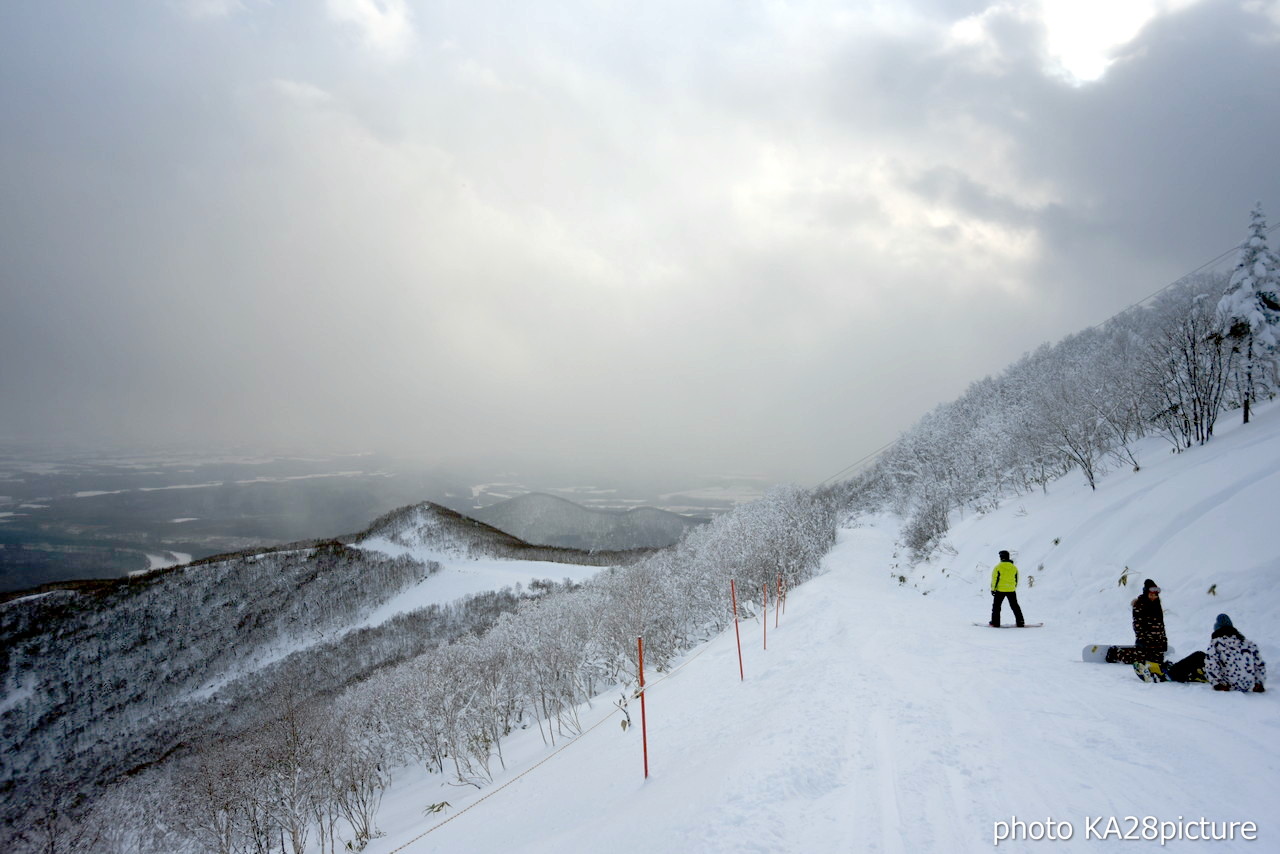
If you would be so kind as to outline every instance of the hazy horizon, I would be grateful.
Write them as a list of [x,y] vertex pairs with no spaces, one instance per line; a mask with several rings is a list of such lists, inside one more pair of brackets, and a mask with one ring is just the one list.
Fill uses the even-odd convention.
[[741,472],[813,485],[890,441],[935,406],[1038,346],[1101,321],[1242,241],[1256,201],[1280,223],[1280,176],[1273,149],[1280,123],[1280,73],[1280,3],[1183,0],[993,2],[920,0],[905,3],[651,4],[629,10],[578,2],[526,6],[358,0],[284,6],[257,0],[91,3],[55,0],[0,9],[0,438],[81,444],[367,450],[466,469],[533,468],[571,478]]

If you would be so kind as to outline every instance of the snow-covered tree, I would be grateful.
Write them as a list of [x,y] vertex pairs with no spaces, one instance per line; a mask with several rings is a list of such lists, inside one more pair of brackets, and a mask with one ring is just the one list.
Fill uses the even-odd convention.
[[1180,450],[1207,442],[1212,436],[1217,417],[1222,409],[1234,360],[1230,346],[1221,334],[1215,309],[1197,286],[1200,282],[1192,281],[1174,291],[1156,310],[1153,333],[1141,368],[1146,382],[1156,398],[1152,421]]
[[1141,312],[1130,310],[1112,320],[1101,331],[1102,341],[1096,354],[1094,371],[1106,393],[1105,405],[1098,413],[1111,433],[1111,456],[1137,473],[1141,467],[1131,443],[1147,434],[1148,416],[1155,408],[1151,391],[1142,380],[1139,368],[1145,351],[1145,340],[1141,332]]
[[1096,489],[1097,476],[1102,473],[1104,458],[1117,440],[1104,415],[1111,407],[1113,398],[1096,367],[1100,364],[1096,339],[1086,333],[1064,340],[1046,366],[1033,413],[1038,433],[1044,437],[1047,449],[1080,469],[1091,489]]
[[1252,403],[1259,391],[1270,391],[1274,386],[1278,337],[1277,328],[1280,324],[1280,263],[1267,244],[1267,225],[1260,203],[1253,209],[1248,238],[1241,244],[1238,261],[1227,288],[1218,303],[1223,333],[1231,342],[1240,357],[1237,363],[1237,384],[1245,424],[1249,423]]

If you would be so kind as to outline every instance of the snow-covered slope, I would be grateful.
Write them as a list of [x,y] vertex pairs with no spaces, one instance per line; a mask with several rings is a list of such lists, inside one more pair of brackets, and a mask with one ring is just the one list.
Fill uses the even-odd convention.
[[[440,567],[427,582],[409,588],[386,602],[351,630],[379,625],[396,616],[435,604],[441,605],[487,591],[526,587],[539,580],[580,582],[598,573],[609,558],[607,554],[589,564],[564,562],[569,559],[592,560],[588,555],[571,555],[561,549],[536,547],[438,505],[426,503],[402,509],[377,521],[356,542],[357,549],[394,557],[405,556]],[[515,554],[523,559],[499,556]]]
[[[1272,520],[1280,503],[1280,408],[1270,406],[1248,427],[1223,423],[1212,443],[1174,456],[1157,440],[1143,447],[1142,472],[1114,471],[1092,493],[1078,476],[1052,484],[1047,495],[1020,496],[985,516],[957,521],[940,560],[910,569],[896,546],[897,519],[865,519],[843,531],[821,577],[793,591],[777,626],[769,614],[767,652],[760,620],[742,626],[746,680],[740,680],[732,630],[692,653],[668,678],[651,672],[647,697],[650,777],[643,780],[638,702],[628,704],[634,727],[622,730],[614,692],[584,715],[587,731],[554,756],[532,730],[506,747],[507,770],[485,791],[466,791],[421,771],[402,771],[384,804],[371,854],[447,852],[958,852],[992,850],[997,832],[1072,835],[1068,841],[1005,840],[999,850],[1160,851],[1159,834],[1182,834],[1163,850],[1263,851],[1280,845],[1273,793],[1280,784],[1278,694],[1220,694],[1201,684],[1146,684],[1126,666],[1081,663],[1079,650],[1088,641],[1130,642],[1129,602],[1147,576],[1162,585],[1170,641],[1183,653],[1206,646],[1215,614],[1226,611],[1277,667],[1278,561]],[[970,625],[987,619],[989,570],[1000,548],[1012,549],[1024,575],[1019,597],[1029,620],[1045,621],[1044,628],[998,631]],[[1204,833],[1233,837],[1216,843],[1187,839]],[[444,802],[441,814],[425,814],[424,807]]]
[[472,516],[530,543],[581,549],[607,549],[616,550],[665,547],[676,543],[688,529],[700,523],[696,520],[652,507],[633,508],[625,511],[611,511],[588,508],[558,497],[542,493],[529,493],[471,512]]

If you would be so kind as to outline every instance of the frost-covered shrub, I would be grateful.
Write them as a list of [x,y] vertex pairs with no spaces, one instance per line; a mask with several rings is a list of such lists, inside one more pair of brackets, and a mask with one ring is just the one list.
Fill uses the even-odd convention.
[[946,502],[938,497],[923,502],[917,507],[902,529],[903,544],[911,551],[914,560],[919,561],[927,559],[938,546],[949,529],[949,514]]

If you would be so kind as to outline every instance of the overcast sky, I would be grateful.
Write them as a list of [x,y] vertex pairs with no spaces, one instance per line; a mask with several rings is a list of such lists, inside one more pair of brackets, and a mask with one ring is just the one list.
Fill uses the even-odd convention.
[[797,2],[490,2],[193,0],[47,1],[0,7],[0,436],[173,443],[240,442],[411,453],[436,462],[527,461],[616,472],[671,469],[818,482],[895,437],[928,410],[1037,346],[1103,320],[1242,240],[1255,201],[1280,222],[1280,1],[1144,0]]

